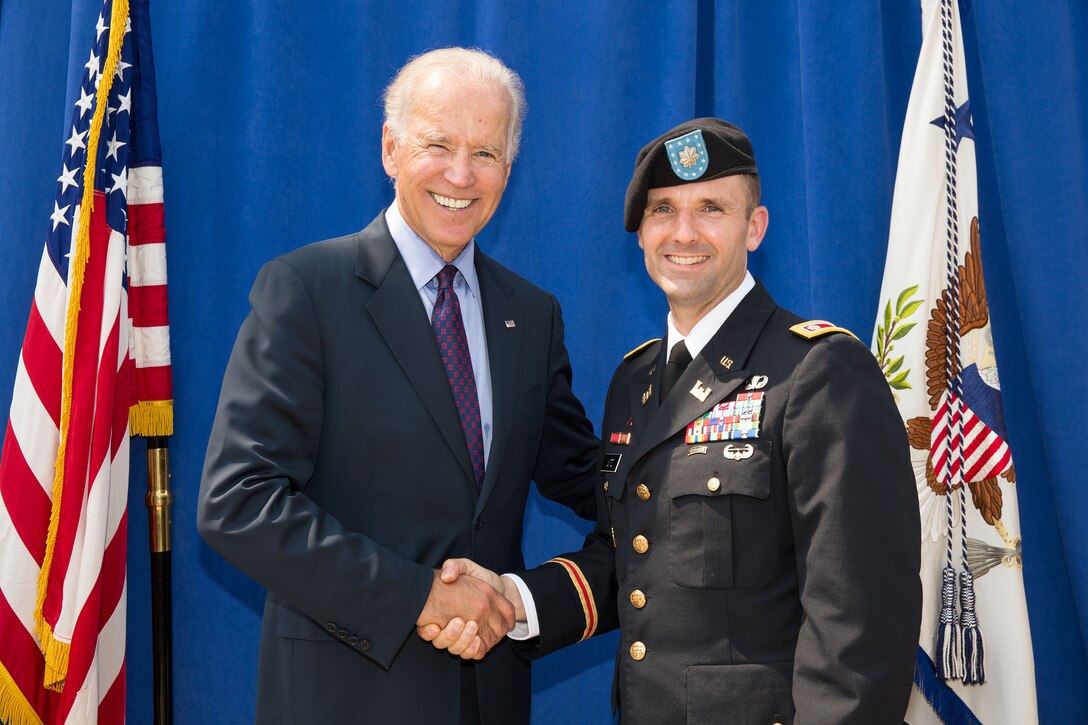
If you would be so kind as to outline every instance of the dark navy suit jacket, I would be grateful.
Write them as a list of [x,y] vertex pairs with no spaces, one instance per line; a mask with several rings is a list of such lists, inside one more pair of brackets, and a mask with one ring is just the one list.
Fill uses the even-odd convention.
[[[307,246],[265,264],[250,293],[252,310],[242,326],[225,375],[201,485],[197,525],[209,545],[268,589],[261,637],[257,713],[258,723],[452,722],[459,711],[461,661],[417,638],[413,628],[431,587],[433,572],[447,557],[469,557],[496,571],[522,569],[521,534],[529,480],[535,480],[541,493],[592,519],[596,439],[571,386],[571,373],[558,301],[478,251],[476,255],[493,389],[494,436],[481,495],[477,495],[465,440],[431,326],[412,281],[381,216],[360,233]],[[483,723],[527,722],[530,691],[529,665],[504,641],[476,667]]]

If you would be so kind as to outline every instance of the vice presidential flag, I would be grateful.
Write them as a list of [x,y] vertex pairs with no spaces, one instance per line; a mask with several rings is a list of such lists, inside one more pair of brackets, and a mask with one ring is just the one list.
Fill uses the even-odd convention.
[[125,713],[126,504],[129,467],[129,422],[139,435],[169,435],[172,419],[161,173],[147,0],[106,0],[95,26],[86,28],[84,45],[77,52],[86,62],[63,143],[62,162],[50,218],[44,221],[45,242],[17,372],[0,465],[0,720],[10,725],[37,723],[122,723]]
[[936,722],[1022,725],[1037,722],[1033,659],[1023,582],[1016,479],[1006,431],[981,259],[973,126],[956,0],[922,0],[923,41],[904,126],[894,197],[888,253],[872,347],[896,398],[911,444],[922,526],[923,611],[914,688],[905,721],[913,725]]

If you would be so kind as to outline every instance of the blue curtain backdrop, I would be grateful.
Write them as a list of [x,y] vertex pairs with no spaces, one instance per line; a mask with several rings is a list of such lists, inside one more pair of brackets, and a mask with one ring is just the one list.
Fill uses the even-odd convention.
[[[475,45],[496,53],[524,77],[530,103],[522,150],[501,208],[479,239],[483,249],[557,295],[564,307],[576,389],[596,421],[613,367],[629,348],[662,332],[667,304],[646,277],[635,237],[622,230],[622,202],[635,153],[646,140],[695,115],[718,115],[746,128],[755,145],[771,219],[768,237],[750,264],[783,306],[871,335],[883,265],[901,128],[920,42],[920,11],[915,1],[853,3],[814,0],[642,2],[420,1],[152,0],[166,196],[176,409],[171,452],[174,495],[174,694],[178,723],[238,723],[252,720],[261,589],[204,547],[194,528],[197,486],[221,377],[253,278],[262,261],[302,244],[360,229],[393,197],[379,162],[380,91],[408,56],[436,46]],[[1027,588],[1042,722],[1080,722],[1088,710],[1088,539],[1080,522],[1088,515],[1081,456],[1088,394],[1083,375],[1088,329],[1088,183],[1086,179],[1088,8],[1078,0],[1035,3],[961,0],[978,151],[982,239],[996,345],[1018,478]],[[3,0],[0,7],[0,416],[5,419],[73,99],[66,89],[85,63],[99,6],[95,0]],[[614,634],[552,655],[534,667],[534,723],[607,723]],[[134,445],[130,507],[128,711],[132,723],[151,722],[151,654],[143,444]],[[578,545],[586,527],[553,504],[531,500],[524,545],[530,563]]]

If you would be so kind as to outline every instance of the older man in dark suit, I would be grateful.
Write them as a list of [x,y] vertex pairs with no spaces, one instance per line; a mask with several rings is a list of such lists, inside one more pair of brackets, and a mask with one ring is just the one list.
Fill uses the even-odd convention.
[[[768,225],[768,210],[759,204],[759,182],[752,146],[740,128],[706,117],[676,127],[641,149],[627,194],[625,228],[637,234],[649,274],[670,303],[666,339],[649,341],[629,353],[616,370],[606,402],[599,464],[598,525],[582,550],[502,580],[467,561],[449,562],[442,576],[448,582],[467,572],[505,588],[524,623],[525,651],[538,656],[617,626],[622,628],[612,696],[623,723],[894,725],[902,722],[910,691],[920,619],[919,522],[906,436],[886,381],[868,349],[845,330],[824,321],[803,319],[780,307],[746,268],[747,254],[759,247]],[[470,645],[461,629],[424,627],[423,635],[457,653]]]
[[[480,50],[446,49],[419,56],[402,69],[387,90],[381,160],[396,186],[396,201],[360,233],[303,247],[264,265],[250,295],[252,310],[242,326],[225,376],[201,485],[198,526],[208,544],[268,589],[261,639],[257,715],[260,723],[515,723],[529,720],[530,668],[503,637],[513,622],[513,608],[492,587],[471,578],[444,584],[434,568],[450,556],[468,556],[497,569],[520,569],[522,521],[530,478],[545,496],[594,517],[593,460],[597,442],[571,387],[571,373],[557,300],[484,255],[473,240],[498,207],[518,146],[524,103],[520,78]],[[416,626],[453,620],[470,643],[467,663],[433,648],[414,634]]]

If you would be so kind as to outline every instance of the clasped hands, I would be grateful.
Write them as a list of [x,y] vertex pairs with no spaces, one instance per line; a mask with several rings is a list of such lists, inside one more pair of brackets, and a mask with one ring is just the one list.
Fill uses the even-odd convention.
[[417,632],[421,638],[432,643],[438,649],[446,650],[464,659],[481,660],[514,626],[517,621],[525,621],[524,607],[516,585],[509,578],[502,577],[468,559],[451,559],[444,562],[442,569],[436,571],[429,597],[417,621]]

